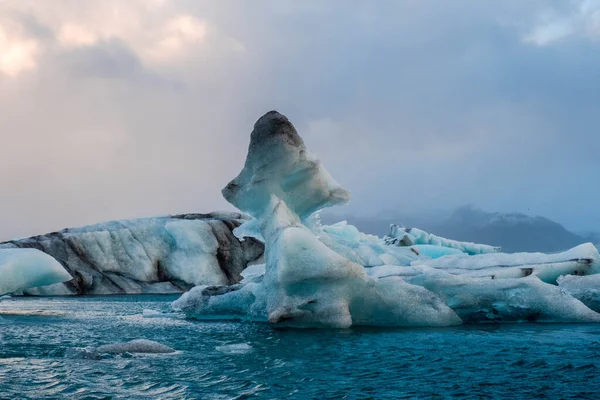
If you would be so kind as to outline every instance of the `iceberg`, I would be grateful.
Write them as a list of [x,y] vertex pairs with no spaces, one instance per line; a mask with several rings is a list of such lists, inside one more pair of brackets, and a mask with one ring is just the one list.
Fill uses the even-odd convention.
[[64,282],[72,280],[71,275],[52,257],[40,251],[33,249],[0,249],[0,295],[3,295],[21,290]]
[[251,238],[241,241],[234,236],[232,231],[250,218],[240,213],[217,212],[208,214],[184,214],[172,216],[123,220],[70,229],[29,238],[0,243],[0,249],[17,249],[34,248],[55,258],[74,278],[64,283],[23,290],[24,295],[95,295],[151,293],[182,293],[197,285],[228,285],[238,283],[242,278],[241,273],[247,265],[262,257],[264,245],[259,241]]
[[597,294],[591,290],[598,282],[595,276],[600,270],[600,255],[593,245],[585,244],[563,253],[551,254],[531,253],[503,254],[498,247],[454,241],[419,230],[392,225],[390,234],[383,239],[362,233],[345,222],[327,226],[322,226],[317,213],[323,208],[347,203],[350,195],[328,173],[318,158],[308,151],[293,125],[280,113],[272,110],[257,121],[251,134],[248,155],[242,172],[221,191],[226,200],[253,218],[235,229],[234,234],[241,240],[259,240],[264,242],[264,256],[243,274],[241,283],[230,285],[204,285],[195,287],[172,304],[173,310],[184,312],[189,318],[249,320],[267,322],[276,326],[296,327],[346,328],[353,326],[447,326],[465,323],[538,321],[543,322],[600,322]]
[[416,228],[407,228],[392,224],[390,230],[390,234],[384,238],[385,242],[390,245],[403,246],[421,245],[416,248],[427,246],[436,246],[437,248],[454,249],[469,255],[483,254],[500,252],[500,248],[487,245],[456,241],[431,234]]
[[252,132],[246,161],[243,170],[222,191],[224,198],[239,209],[258,219],[269,211],[266,207],[274,196],[282,200],[290,210],[302,219],[306,219],[318,210],[334,205],[347,203],[350,199],[349,193],[331,177],[317,157],[308,151],[302,139],[286,117],[275,111],[267,113],[256,122]]

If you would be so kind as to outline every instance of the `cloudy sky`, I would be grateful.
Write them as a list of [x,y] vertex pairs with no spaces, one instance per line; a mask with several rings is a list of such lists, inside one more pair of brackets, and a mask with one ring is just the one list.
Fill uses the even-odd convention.
[[600,230],[600,0],[522,1],[363,1],[138,0],[0,0],[0,240],[112,219],[229,208],[219,191],[242,168],[253,122],[271,108],[286,114],[330,171],[354,196],[346,212],[370,215],[389,209],[414,211],[449,208],[471,202],[489,211],[517,211],[546,216],[577,230]]

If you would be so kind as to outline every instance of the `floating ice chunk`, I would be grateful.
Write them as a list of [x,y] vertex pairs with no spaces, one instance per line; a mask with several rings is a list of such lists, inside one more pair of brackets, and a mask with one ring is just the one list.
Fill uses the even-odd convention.
[[52,257],[38,250],[32,249],[0,249],[0,294],[4,294],[35,287],[48,285],[56,283],[70,281],[72,278],[69,273]]
[[600,272],[600,255],[595,247],[588,243],[576,247],[565,252],[553,254],[533,253],[521,253],[509,254],[501,253],[470,256],[464,255],[448,256],[432,260],[417,260],[411,264],[416,265],[422,264],[457,275],[467,275],[473,277],[486,277],[496,279],[525,277],[531,275],[536,276],[544,282],[555,283],[559,276],[568,274],[579,275],[588,275]]
[[437,236],[416,228],[407,228],[392,224],[390,228],[390,234],[385,237],[386,243],[392,245],[401,246],[424,245],[432,245],[456,249],[469,255],[493,253],[499,252],[501,248],[492,246],[467,242],[461,242]]
[[558,279],[558,285],[564,292],[576,298],[585,304],[594,311],[600,312],[600,274],[585,276],[579,276],[569,275],[563,276]]
[[160,318],[164,316],[164,314],[158,311],[149,309],[144,309],[142,312],[142,316],[145,318]]
[[253,349],[249,344],[245,343],[239,343],[235,344],[231,344],[219,346],[216,347],[216,350],[223,353],[228,354],[246,354],[250,353]]
[[111,353],[115,354],[126,353],[172,353],[176,351],[170,347],[151,340],[141,339],[137,339],[129,342],[109,344],[100,346],[96,349],[98,353]]
[[190,318],[205,320],[220,319],[246,320],[263,322],[267,322],[266,307],[266,292],[262,286],[254,282],[251,282],[243,285],[223,286],[206,286],[196,287],[185,293],[171,305],[173,311],[185,313]]
[[439,295],[461,318],[465,323],[482,322],[513,322],[528,321],[551,322],[600,322],[600,314],[593,311],[578,300],[562,291],[559,287],[543,282],[534,276],[518,279],[494,279],[452,275],[442,271],[435,271],[423,266],[423,274],[406,278],[407,282],[421,286]]
[[151,319],[156,318],[164,318],[175,319],[179,317],[177,314],[173,313],[167,313],[161,312],[154,310],[148,309],[144,309],[142,312],[142,317]]
[[238,176],[223,189],[223,196],[233,205],[255,217],[262,215],[268,207],[272,194],[286,202],[289,208],[303,219],[322,208],[338,204],[343,204],[349,201],[349,194],[329,174],[318,159],[307,151],[303,141],[287,118],[276,111],[271,111],[260,118],[256,123],[252,132],[245,166]]
[[84,347],[82,348],[78,347],[70,348],[65,351],[64,357],[71,359],[83,359],[96,360],[100,359],[100,355],[96,349],[92,347]]

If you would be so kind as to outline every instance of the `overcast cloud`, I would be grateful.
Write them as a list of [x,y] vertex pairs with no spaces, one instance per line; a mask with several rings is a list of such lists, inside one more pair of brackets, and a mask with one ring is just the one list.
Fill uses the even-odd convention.
[[242,167],[253,121],[273,108],[289,116],[313,152],[317,153],[335,178],[353,193],[353,202],[343,211],[370,216],[387,209],[420,210],[450,208],[470,202],[490,211],[517,211],[549,217],[575,230],[600,230],[600,133],[600,0],[564,1],[338,1],[47,0],[0,0],[0,240],[106,220],[184,212],[203,212],[229,208],[219,191]]

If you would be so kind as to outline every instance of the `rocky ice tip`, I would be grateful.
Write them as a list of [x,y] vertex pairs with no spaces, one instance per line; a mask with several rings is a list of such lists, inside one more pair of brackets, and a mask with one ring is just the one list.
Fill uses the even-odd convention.
[[320,209],[349,202],[349,193],[331,177],[318,158],[307,150],[304,142],[288,118],[276,111],[270,111],[257,120],[251,135],[247,158],[243,170],[222,191],[224,198],[238,208],[255,217],[259,217],[269,210],[274,198],[284,200],[287,206],[303,220]]

